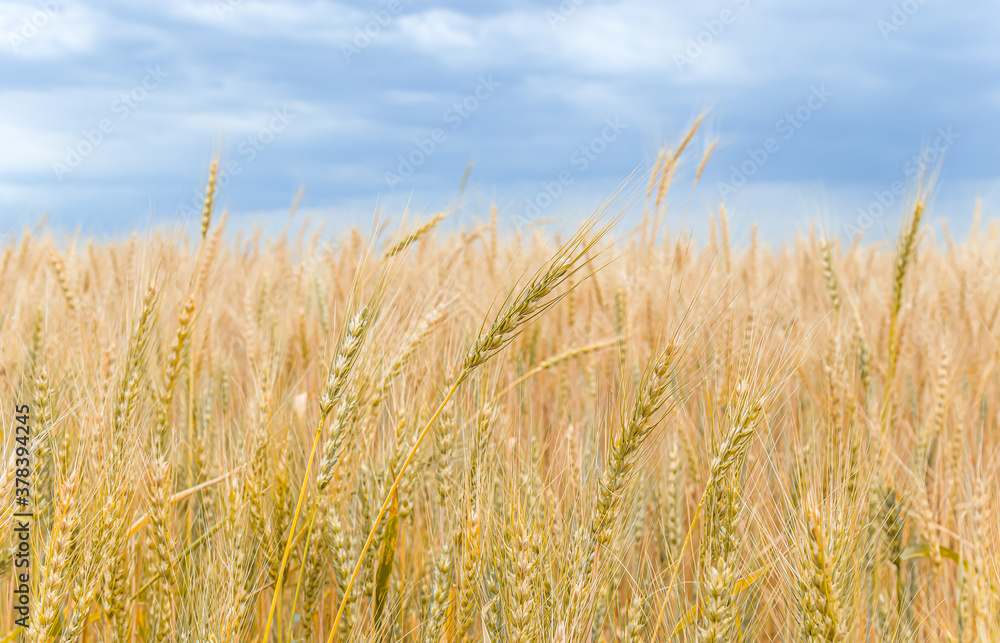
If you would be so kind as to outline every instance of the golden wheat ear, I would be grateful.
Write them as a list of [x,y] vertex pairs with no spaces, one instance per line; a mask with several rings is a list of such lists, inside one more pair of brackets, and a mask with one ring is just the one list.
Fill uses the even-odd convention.
[[987,220],[987,202],[976,204],[972,234],[934,243],[926,188],[908,202],[894,243],[841,245],[821,228],[774,248],[774,238],[742,237],[730,210],[713,208],[708,239],[670,232],[662,243],[648,243],[657,199],[684,170],[698,181],[713,147],[684,167],[694,141],[686,132],[659,155],[648,182],[633,186],[637,228],[618,243],[610,223],[594,219],[554,242],[540,229],[504,233],[503,206],[489,208],[480,223],[460,230],[433,214],[386,236],[379,213],[368,233],[268,235],[227,229],[219,203],[222,170],[214,164],[199,192],[196,232],[135,234],[118,241],[59,237],[39,227],[0,247],[0,399],[5,400],[0,476],[0,594],[28,605],[30,622],[0,615],[0,640],[185,642],[464,641],[809,641],[1000,641],[998,373],[1000,312],[1000,224]]

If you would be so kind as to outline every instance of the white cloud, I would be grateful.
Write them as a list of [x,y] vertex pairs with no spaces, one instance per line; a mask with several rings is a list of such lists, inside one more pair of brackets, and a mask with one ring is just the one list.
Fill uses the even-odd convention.
[[583,4],[561,22],[551,23],[545,7],[513,10],[492,15],[474,16],[447,9],[433,9],[403,15],[385,43],[400,49],[410,50],[435,58],[438,62],[451,68],[508,67],[541,60],[555,69],[588,74],[633,73],[661,69],[670,64],[668,42],[679,37],[672,14],[664,9],[641,2],[628,1],[611,4]]
[[326,43],[344,41],[352,35],[354,26],[363,24],[368,17],[366,13],[343,3],[318,0],[298,1],[234,0],[183,0],[164,4],[163,9],[169,17],[210,29],[246,37],[289,40],[296,42]]
[[20,57],[28,59],[52,59],[91,53],[97,45],[101,15],[76,0],[48,0],[44,2],[30,4],[0,1],[0,33],[5,41],[0,49],[0,56]]
[[[7,118],[0,111],[0,141],[3,141],[3,152],[0,156],[0,177],[5,174],[27,176],[49,168],[60,140],[48,129],[29,126],[22,122]],[[12,98],[12,93],[1,93],[0,104]]]

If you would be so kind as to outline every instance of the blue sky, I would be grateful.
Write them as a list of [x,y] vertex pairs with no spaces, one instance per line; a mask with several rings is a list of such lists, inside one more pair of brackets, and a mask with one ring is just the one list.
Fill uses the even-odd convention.
[[[782,238],[823,220],[841,234],[863,227],[872,239],[893,230],[923,150],[932,169],[944,158],[931,214],[961,233],[979,196],[988,217],[1000,202],[1000,18],[991,2],[926,0],[805,3],[788,0],[714,0],[702,3],[579,0],[451,2],[404,0],[361,2],[230,0],[179,0],[163,3],[69,0],[0,1],[0,233],[19,230],[49,212],[52,225],[98,235],[117,235],[196,217],[210,157],[217,151],[228,168],[218,202],[230,210],[231,225],[283,225],[297,191],[304,189],[300,212],[335,229],[351,224],[367,227],[377,206],[397,219],[404,206],[429,214],[453,202],[464,168],[475,161],[460,217],[482,216],[495,201],[505,222],[530,214],[558,219],[592,210],[635,170],[649,170],[662,144],[674,143],[701,112],[707,115],[671,198],[670,225],[702,230],[708,212],[723,202],[738,236],[757,221],[768,238]],[[692,173],[707,144],[717,138],[719,142],[695,194],[689,198]]]

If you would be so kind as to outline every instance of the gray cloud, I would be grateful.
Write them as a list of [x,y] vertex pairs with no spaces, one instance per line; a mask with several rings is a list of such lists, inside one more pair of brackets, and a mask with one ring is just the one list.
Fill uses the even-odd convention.
[[[835,96],[767,161],[727,205],[735,218],[808,222],[822,202],[832,218],[856,219],[856,209],[871,203],[871,191],[899,179],[901,166],[945,126],[964,134],[947,152],[937,203],[943,215],[966,218],[976,193],[993,202],[1000,166],[991,144],[1000,132],[1000,47],[994,39],[1000,20],[983,0],[953,5],[927,0],[908,14],[899,1],[805,5],[787,0],[718,0],[705,4],[572,0],[568,14],[555,2],[425,2],[401,0],[397,12],[384,0],[356,2],[230,0],[192,1],[146,6],[117,1],[43,0],[0,3],[0,138],[0,221],[15,228],[50,209],[57,224],[107,232],[125,231],[147,217],[170,221],[195,206],[209,155],[220,146],[224,160],[241,164],[218,198],[236,211],[265,213],[284,209],[301,186],[307,189],[303,206],[343,221],[369,213],[376,203],[438,208],[451,198],[466,162],[475,157],[474,186],[517,212],[607,118],[620,117],[631,126],[551,210],[587,207],[587,199],[616,185],[709,106],[708,129],[721,140],[690,209],[692,222],[719,201],[716,186],[816,85],[825,84]],[[441,122],[448,107],[469,94],[483,74],[492,74],[503,86],[394,192],[387,189],[383,173]],[[112,101],[141,81],[144,68],[159,65],[171,75],[72,172],[58,181],[51,167],[113,108]],[[286,108],[296,118],[247,162],[246,141],[268,127],[269,115]],[[26,40],[21,32],[32,17],[43,24]],[[46,20],[36,18],[48,2],[63,3]],[[359,50],[345,57],[344,44]]]

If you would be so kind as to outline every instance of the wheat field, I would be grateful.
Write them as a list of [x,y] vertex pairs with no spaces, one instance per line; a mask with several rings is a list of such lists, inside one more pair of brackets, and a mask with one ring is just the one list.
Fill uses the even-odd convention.
[[1000,641],[1000,375],[1000,224],[975,222],[967,241],[957,242],[924,212],[925,191],[901,214],[896,243],[844,245],[816,233],[780,245],[732,244],[724,211],[714,216],[708,242],[664,229],[670,180],[689,135],[675,152],[665,151],[635,196],[648,213],[630,230],[616,218],[614,201],[577,228],[549,236],[534,228],[504,234],[495,210],[474,227],[447,226],[444,213],[331,240],[316,231],[270,239],[226,229],[225,215],[214,212],[214,164],[198,229],[155,229],[119,242],[65,241],[42,229],[7,239],[0,261],[0,397],[3,401],[2,546],[2,641],[290,642],[295,641]]

